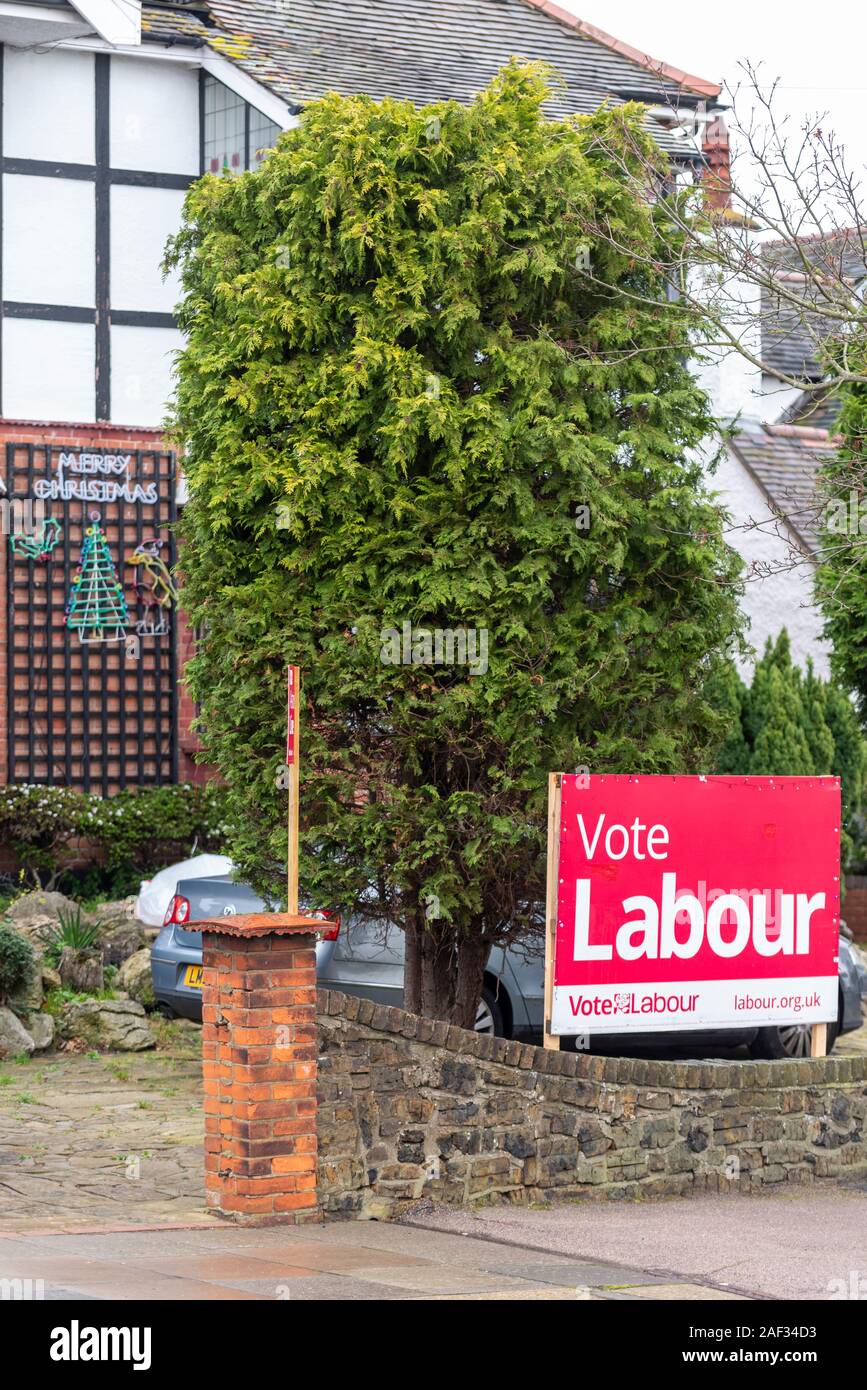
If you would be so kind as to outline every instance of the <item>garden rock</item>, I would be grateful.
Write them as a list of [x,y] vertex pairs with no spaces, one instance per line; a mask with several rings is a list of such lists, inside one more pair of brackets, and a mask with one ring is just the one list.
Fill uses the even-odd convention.
[[67,1004],[63,1009],[62,1030],[66,1037],[80,1038],[90,1045],[103,1045],[115,1050],[140,1051],[155,1047],[156,1041],[147,1021],[143,1006],[134,1000],[115,999],[111,1000],[86,1000]]
[[100,930],[99,943],[105,965],[121,966],[130,958],[140,951],[145,940],[142,926],[133,918],[127,918],[116,922],[106,930]]
[[25,1021],[26,1030],[30,1035],[33,1041],[35,1051],[42,1051],[51,1047],[54,1041],[55,1033],[55,1023],[52,1015],[44,1012],[38,1012],[29,1014]]
[[41,951],[36,943],[31,942],[34,950],[34,969],[28,984],[9,997],[9,1005],[18,1015],[23,1015],[40,1010],[43,1002],[42,963]]
[[99,924],[99,941],[105,965],[121,966],[124,961],[141,949],[144,943],[143,927],[135,915],[136,898],[130,898],[99,904],[90,915],[91,919]]
[[43,962],[41,965],[41,977],[43,992],[47,993],[61,988],[62,984],[61,978],[59,972],[55,969],[47,965]]
[[59,973],[62,985],[75,993],[96,993],[104,988],[103,956],[97,951],[78,951],[71,947],[63,947],[59,964]]
[[26,894],[11,905],[6,914],[7,919],[13,927],[35,944],[44,945],[54,929],[60,924],[60,913],[75,915],[78,910],[77,904],[63,894],[55,891],[37,890]]
[[121,967],[115,981],[117,988],[126,991],[131,998],[146,1006],[155,1004],[151,970],[151,954],[149,949],[141,949],[127,959]]
[[11,1009],[6,1007],[0,1007],[0,1058],[16,1056],[21,1053],[32,1054],[35,1049],[34,1039]]
[[138,923],[135,913],[136,903],[136,898],[132,896],[127,898],[98,904],[91,915],[102,923],[108,934],[121,926]]

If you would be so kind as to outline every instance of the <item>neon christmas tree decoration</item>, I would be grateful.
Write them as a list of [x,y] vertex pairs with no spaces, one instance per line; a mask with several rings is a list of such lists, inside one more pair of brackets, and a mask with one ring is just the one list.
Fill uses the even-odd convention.
[[73,579],[66,611],[66,624],[69,629],[77,630],[81,643],[106,643],[124,641],[128,618],[127,605],[100,521],[99,513],[95,512],[91,514],[91,523],[86,530],[79,566]]

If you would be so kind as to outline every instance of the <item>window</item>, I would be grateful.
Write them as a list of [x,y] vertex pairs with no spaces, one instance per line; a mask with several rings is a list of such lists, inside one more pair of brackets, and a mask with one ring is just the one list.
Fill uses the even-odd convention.
[[259,167],[267,152],[273,148],[281,128],[207,73],[204,78],[203,145],[203,172],[236,174]]

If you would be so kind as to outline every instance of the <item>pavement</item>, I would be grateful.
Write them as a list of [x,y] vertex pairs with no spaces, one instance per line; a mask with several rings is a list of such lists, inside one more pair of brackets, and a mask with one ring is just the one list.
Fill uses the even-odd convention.
[[390,1223],[334,1222],[313,1226],[249,1229],[215,1223],[205,1228],[167,1228],[42,1235],[0,1235],[0,1295],[62,1301],[107,1300],[181,1301],[276,1300],[592,1301],[649,1299],[732,1300],[739,1294],[702,1281],[640,1271],[616,1261],[588,1260],[567,1254],[542,1252],[509,1240],[468,1238],[459,1234]]
[[419,1203],[410,1219],[420,1227],[480,1239],[506,1240],[546,1255],[569,1255],[641,1268],[648,1277],[664,1278],[665,1271],[679,1279],[760,1298],[824,1300],[847,1298],[867,1299],[867,1182],[786,1189],[770,1194],[695,1196],[650,1202],[568,1204],[544,1210],[501,1206],[473,1211]]
[[[579,1202],[547,1209],[502,1206],[470,1211],[417,1203],[402,1223],[348,1222],[254,1230],[231,1226],[203,1210],[199,1031],[166,1024],[158,1052],[146,1054],[61,1054],[0,1063],[0,1299],[21,1295],[51,1299],[221,1300],[225,1299],[664,1300],[867,1297],[867,1184],[794,1189],[758,1196],[734,1194],[634,1203]],[[863,1046],[864,1028],[841,1045],[840,1052]]]

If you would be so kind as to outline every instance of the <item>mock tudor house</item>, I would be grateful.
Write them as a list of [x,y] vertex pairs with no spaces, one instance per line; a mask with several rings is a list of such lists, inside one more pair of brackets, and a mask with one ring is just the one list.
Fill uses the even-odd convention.
[[257,166],[282,130],[296,123],[305,104],[331,90],[427,101],[472,98],[513,55],[549,61],[563,79],[549,106],[554,116],[637,99],[647,104],[647,123],[674,164],[693,171],[709,164],[724,179],[727,146],[716,116],[720,87],[648,57],[544,0],[151,0],[5,0],[0,4],[2,211],[0,426],[6,501],[31,499],[43,509],[28,534],[3,538],[0,624],[0,782],[59,783],[97,792],[194,778],[191,707],[178,680],[191,643],[171,578],[179,489],[177,460],[161,432],[179,337],[173,312],[179,286],[160,270],[166,240],[177,228],[185,190],[204,171],[229,176]]

